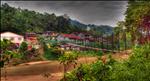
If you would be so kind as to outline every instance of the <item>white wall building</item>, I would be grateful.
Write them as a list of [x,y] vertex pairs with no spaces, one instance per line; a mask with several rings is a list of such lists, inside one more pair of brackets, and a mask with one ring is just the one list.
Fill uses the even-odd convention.
[[1,40],[6,39],[10,40],[12,43],[19,44],[20,45],[24,40],[24,36],[20,35],[10,32],[5,32],[0,34],[1,38]]

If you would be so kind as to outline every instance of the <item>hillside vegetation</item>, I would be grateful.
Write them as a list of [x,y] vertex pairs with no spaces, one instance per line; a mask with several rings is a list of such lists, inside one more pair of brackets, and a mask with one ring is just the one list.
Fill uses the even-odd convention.
[[[65,14],[61,16],[57,16],[53,13],[51,14],[44,12],[46,13],[41,13],[33,11],[29,11],[28,9],[15,8],[10,6],[6,3],[4,4],[2,4],[0,8],[1,8],[1,29],[0,31],[2,32],[9,31],[20,34],[24,34],[26,32],[33,32],[40,33],[46,31],[52,31],[64,33],[79,32],[85,32],[86,30],[87,25],[85,24],[79,23],[81,22],[75,21],[70,19],[68,15],[66,18]],[[111,32],[112,31],[112,27],[111,26],[107,26],[106,29],[103,25],[98,28],[98,26],[94,25],[92,26],[88,26],[92,29],[88,32],[92,32],[91,31],[94,33],[96,29],[97,32],[97,29],[103,31]]]

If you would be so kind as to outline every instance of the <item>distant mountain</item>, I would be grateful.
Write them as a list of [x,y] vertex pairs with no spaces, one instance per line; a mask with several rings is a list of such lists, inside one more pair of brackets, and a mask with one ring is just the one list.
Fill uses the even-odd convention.
[[70,19],[71,26],[72,25],[78,27],[78,28],[86,30],[88,26],[90,29],[90,31],[92,31],[96,33],[103,34],[101,33],[106,34],[111,34],[113,31],[113,27],[108,25],[99,25],[89,24],[87,25],[80,22],[76,20],[72,20]]
[[87,26],[91,27],[92,30],[96,32],[99,32],[105,34],[112,34],[113,30],[113,27],[108,25],[95,25],[91,24],[93,25],[90,24]]
[[87,25],[79,22],[80,21],[70,19],[71,26],[72,25],[82,29],[86,29]]

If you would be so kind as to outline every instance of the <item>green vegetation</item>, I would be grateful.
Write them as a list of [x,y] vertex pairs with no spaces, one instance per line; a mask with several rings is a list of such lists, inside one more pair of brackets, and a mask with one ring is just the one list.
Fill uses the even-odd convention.
[[38,40],[39,40],[41,47],[42,45],[43,50],[43,54],[42,55],[45,59],[50,60],[57,60],[61,54],[61,50],[57,48],[58,43],[56,43],[58,42],[54,40],[50,40],[50,38],[45,38],[42,36],[38,36]]
[[42,14],[34,11],[30,11],[26,9],[23,10],[23,9],[11,7],[8,4],[4,3],[6,4],[2,4],[0,8],[1,8],[1,30],[0,30],[1,32],[8,31],[14,32],[16,33],[23,34],[27,32],[37,32],[37,33],[45,31],[55,31],[59,32],[68,33],[74,30],[75,32],[75,28],[69,23],[69,19],[67,19],[62,16],[58,16],[58,17],[54,14],[50,14],[46,13]]
[[[131,56],[125,61],[121,62],[120,61],[116,61],[110,57],[111,58],[108,58],[106,63],[104,63],[100,60],[99,60],[93,64],[84,64],[77,68],[71,72],[66,73],[66,81],[148,81],[150,80],[149,75],[150,77],[150,70],[149,72],[150,66],[150,43],[146,43],[145,45],[140,45],[133,47]],[[123,41],[125,36],[123,35],[125,35],[123,31],[126,31],[126,34],[128,38],[127,40],[131,38],[133,45],[135,42],[141,35],[139,32],[140,26],[143,26],[142,20],[144,20],[144,16],[145,17],[149,16],[150,10],[150,1],[144,0],[145,1],[131,0],[128,3],[128,9],[127,7],[125,22],[123,21],[118,22],[118,28],[117,26],[114,30],[116,37],[118,36],[122,39],[121,41]],[[146,23],[145,28],[149,26]],[[118,39],[116,38],[115,41],[117,42]],[[125,25],[126,29],[123,28]]]
[[107,61],[108,62],[104,63],[100,60],[96,62],[93,64],[84,64],[72,71],[73,72],[66,73],[66,81],[148,81],[150,80],[149,75],[150,77],[150,70],[149,72],[150,66],[150,48],[150,44],[146,44],[146,45],[138,47],[133,48],[133,52],[131,57],[127,60],[123,62],[120,62],[116,61],[110,57]]
[[26,42],[22,42],[22,43],[19,48],[19,52],[21,53],[22,57],[22,59],[26,60],[27,58],[28,50],[27,52],[28,46]]
[[6,64],[7,66],[10,62],[10,60],[13,60],[11,59],[18,57],[15,55],[19,55],[18,54],[16,51],[16,49],[15,51],[13,46],[15,45],[8,40],[4,39],[3,41],[0,41],[1,48],[0,51],[1,51],[0,58],[1,56],[0,63],[0,67],[5,67]]
[[51,60],[58,60],[58,58],[59,58],[61,54],[61,50],[60,50],[56,48],[48,48],[44,50],[44,54],[43,55],[46,59]]
[[[150,16],[149,12],[150,14],[150,1],[148,0],[139,0],[141,1],[137,0],[129,0],[128,5],[128,7],[125,14],[126,16],[125,20],[125,24],[127,28],[127,31],[131,34],[132,38],[132,43],[135,43],[135,39],[136,41],[141,35],[139,32],[139,30],[143,30],[139,28],[141,28],[143,23],[142,21],[144,18],[145,17]],[[147,25],[143,26],[146,27],[146,26]]]
[[113,28],[110,26],[104,25],[98,26],[94,25],[86,25],[76,21],[72,20],[69,18],[64,18],[64,16],[56,16],[53,12],[52,14],[46,13],[46,12],[42,14],[42,13],[37,12],[33,11],[29,11],[28,9],[24,9],[11,7],[6,3],[5,4],[1,4],[1,8],[0,6],[1,12],[1,20],[0,25],[1,23],[1,28],[0,32],[10,31],[16,33],[21,34],[25,34],[27,32],[33,32],[40,33],[46,31],[52,31],[64,33],[79,32],[87,32],[86,29],[87,26],[88,26],[92,29],[88,32],[92,32],[94,34],[99,34],[107,32],[108,34],[109,32],[111,33]]
[[[76,61],[79,55],[80,56],[102,56],[103,52],[101,51],[66,51],[62,50],[56,46],[59,44],[56,40],[49,40],[52,38],[47,38],[47,39],[41,36],[40,35],[38,39],[43,49],[44,53],[43,55],[46,59],[51,60],[56,60],[56,59],[60,61],[60,63],[64,65],[64,76],[63,81],[150,81],[150,47],[150,43],[146,43],[145,45],[138,45],[134,47],[133,47],[131,56],[126,60],[121,62],[116,60],[112,59],[111,54],[110,57],[106,59],[106,62],[99,60],[92,64],[83,64],[76,68],[72,71],[71,72],[67,72],[67,68],[71,66],[71,65],[75,66],[77,64]],[[15,32],[21,34],[23,34],[27,32],[35,32],[39,33],[45,31],[54,31],[64,33],[68,33],[78,31],[86,31],[79,27],[82,26],[88,26],[77,22],[75,26],[75,21],[71,21],[70,19],[67,19],[62,16],[58,16],[58,17],[54,14],[50,14],[46,13],[42,14],[37,12],[25,10],[19,8],[15,8],[11,7],[7,4],[3,4],[0,8],[1,8],[1,25],[2,29],[1,32],[8,31]],[[108,36],[108,39],[105,39],[105,44],[102,44],[99,42],[91,42],[87,44],[87,42],[85,45],[85,41],[81,41],[80,45],[91,46],[100,48],[103,45],[103,48],[114,49],[118,49],[123,50],[125,46],[123,41],[126,41],[127,45],[127,47],[131,47],[129,41],[132,40],[133,45],[137,39],[140,38],[141,34],[139,31],[141,27],[143,23],[141,22],[145,19],[143,18],[149,16],[150,10],[150,1],[146,1],[130,0],[128,3],[128,8],[127,8],[125,21],[119,21],[116,28],[114,28],[114,40]],[[28,50],[28,46],[24,41],[19,48],[20,49],[15,48],[11,42],[7,40],[2,40],[4,41],[0,41],[1,45],[1,51],[0,49],[1,55],[0,66],[5,68],[5,65],[9,64],[11,60],[18,58],[20,63],[20,61],[22,61],[26,62],[30,61],[33,57],[38,57],[38,52],[34,48],[30,50]],[[98,35],[102,35],[102,29],[99,33],[100,28],[93,28],[88,32],[92,32],[95,36]],[[115,41],[114,46],[108,46],[108,40],[111,40],[110,42]],[[69,41],[67,41],[61,41],[60,43],[65,43]],[[112,30],[113,29],[109,28],[107,25],[108,30]],[[13,63],[16,64],[18,63],[18,60]],[[88,25],[92,26],[96,27],[94,25]],[[144,26],[148,29],[148,26]],[[81,26],[77,27],[79,24]],[[123,28],[126,27],[126,29]]]
[[[66,74],[68,67],[70,67],[72,64],[74,67],[74,69],[77,64],[76,59],[77,61],[78,55],[78,54],[74,52],[68,51],[64,51],[63,55],[61,55],[59,59],[61,65],[62,63],[64,67],[64,74]],[[66,75],[64,75],[63,80],[66,81]]]
[[23,41],[19,48],[9,40],[5,39],[0,41],[1,46],[1,50],[0,51],[1,51],[0,58],[1,56],[0,63],[0,67],[3,67],[7,65],[15,65],[26,62],[30,61],[37,60],[41,59],[39,54],[37,50],[33,48],[30,50],[28,50],[27,44],[24,42]]
[[101,51],[95,51],[89,50],[91,51],[81,51],[77,52],[79,56],[102,56],[103,52]]

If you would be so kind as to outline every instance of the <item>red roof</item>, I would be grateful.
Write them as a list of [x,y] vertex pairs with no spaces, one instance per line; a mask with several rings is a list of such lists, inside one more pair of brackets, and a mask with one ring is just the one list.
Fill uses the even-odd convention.
[[64,37],[70,37],[70,34],[63,34]]
[[94,38],[90,38],[86,37],[85,40],[94,41]]
[[63,34],[64,37],[69,37],[67,38],[74,39],[80,40],[82,39],[78,36],[76,36],[72,34]]

